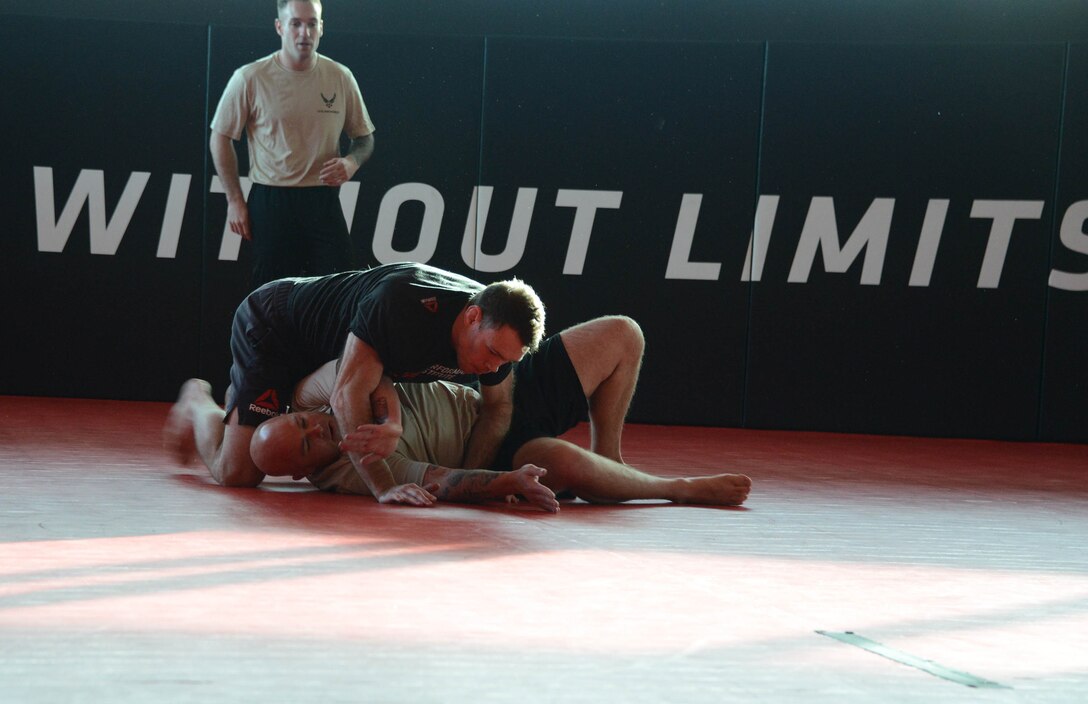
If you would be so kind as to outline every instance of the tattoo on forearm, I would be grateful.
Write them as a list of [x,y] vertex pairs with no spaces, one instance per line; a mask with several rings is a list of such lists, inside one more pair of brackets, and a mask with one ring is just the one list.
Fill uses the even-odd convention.
[[373,150],[373,143],[371,134],[366,136],[353,139],[348,148],[348,156],[352,158],[359,167],[368,160]]
[[438,492],[438,499],[452,500],[465,502],[480,501],[496,497],[495,491],[490,490],[490,486],[500,474],[486,470],[452,470],[440,485]]

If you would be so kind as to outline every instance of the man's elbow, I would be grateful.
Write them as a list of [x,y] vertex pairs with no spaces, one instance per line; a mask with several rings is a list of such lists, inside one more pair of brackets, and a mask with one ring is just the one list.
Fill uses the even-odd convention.
[[209,149],[214,158],[221,158],[229,150],[234,150],[233,142],[231,138],[218,132],[212,131],[208,141]]
[[329,404],[334,416],[338,418],[342,418],[346,417],[348,402],[346,395],[342,387],[334,389],[330,396]]

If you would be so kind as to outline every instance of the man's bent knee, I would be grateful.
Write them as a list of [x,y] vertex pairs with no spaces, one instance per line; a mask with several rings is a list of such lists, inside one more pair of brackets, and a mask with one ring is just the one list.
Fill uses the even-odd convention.
[[263,481],[265,475],[255,466],[250,453],[250,444],[255,431],[255,427],[238,424],[238,409],[233,409],[228,419],[219,453],[209,470],[217,483],[227,487],[255,487]]
[[638,323],[632,318],[625,316],[614,316],[609,318],[614,329],[611,334],[616,338],[623,341],[625,348],[632,352],[636,350],[640,357],[645,345],[645,340],[643,332]]

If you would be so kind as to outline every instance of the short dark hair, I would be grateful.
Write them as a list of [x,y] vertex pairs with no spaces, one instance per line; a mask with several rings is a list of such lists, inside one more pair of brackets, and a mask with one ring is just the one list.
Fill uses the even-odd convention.
[[494,328],[509,326],[517,333],[522,344],[532,352],[536,350],[544,336],[545,324],[545,310],[542,302],[532,287],[519,279],[512,279],[493,283],[472,296],[469,303],[478,306],[482,312],[482,323],[485,327]]
[[313,5],[321,5],[323,1],[319,0],[277,0],[276,4],[277,10],[277,16],[279,15],[289,2],[296,1],[308,2]]

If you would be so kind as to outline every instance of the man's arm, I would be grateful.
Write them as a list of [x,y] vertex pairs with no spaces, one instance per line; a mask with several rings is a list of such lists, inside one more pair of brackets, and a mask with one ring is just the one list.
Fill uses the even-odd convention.
[[209,143],[210,150],[215,168],[227,197],[228,207],[227,218],[231,231],[247,240],[251,240],[251,235],[248,208],[241,188],[237,156],[234,150],[233,142],[229,136],[212,131]]
[[553,491],[539,482],[548,470],[535,465],[527,464],[512,472],[500,472],[478,469],[454,469],[431,464],[426,470],[423,479],[425,486],[436,495],[439,500],[464,503],[477,503],[491,500],[521,497],[531,504],[551,513],[557,513],[560,507]]
[[391,379],[387,376],[383,375],[377,389],[370,395],[372,424],[359,426],[352,432],[354,443],[349,449],[360,454],[362,462],[386,458],[397,450],[398,442],[403,431],[401,416],[401,409],[396,389]]
[[499,447],[509,429],[513,411],[513,391],[514,375],[512,371],[501,384],[490,386],[481,385],[481,400],[480,413],[470,437],[464,463],[465,467],[489,467],[495,458]]
[[[362,425],[368,425],[372,423],[371,397],[381,382],[383,367],[375,349],[350,332],[330,401],[343,437]],[[353,452],[348,453],[356,470],[367,485],[374,497],[381,503],[400,502],[421,506],[431,505],[435,500],[431,494],[415,484],[396,485],[389,469],[383,460]],[[399,402],[394,395],[389,414],[399,419]]]
[[[401,410],[395,386],[388,376],[383,375],[378,387],[371,395],[372,424],[360,426],[347,435],[353,439],[348,447],[342,447],[366,456],[373,455],[375,460],[387,457],[396,451],[402,430]],[[327,362],[297,383],[292,395],[292,408],[297,411],[322,411],[330,408],[332,395],[341,361],[337,359]]]
[[349,147],[347,156],[354,160],[357,169],[363,165],[372,156],[374,149],[374,137],[372,133],[352,139]]
[[[427,462],[420,482],[441,501],[468,503],[476,503],[493,500],[511,500],[519,497],[532,505],[552,513],[558,512],[560,507],[553,491],[540,482],[548,470],[536,465],[526,464],[515,470],[501,472],[479,469],[451,468]],[[342,447],[351,450],[362,450],[357,433],[349,433],[343,440]],[[425,461],[404,453],[401,458],[412,464],[423,465]],[[405,468],[402,463],[400,468],[403,472]],[[327,483],[323,488],[331,488]]]
[[339,186],[351,179],[359,168],[370,158],[374,149],[374,142],[373,133],[352,139],[346,156],[330,159],[323,164],[319,177],[322,183],[329,186]]

